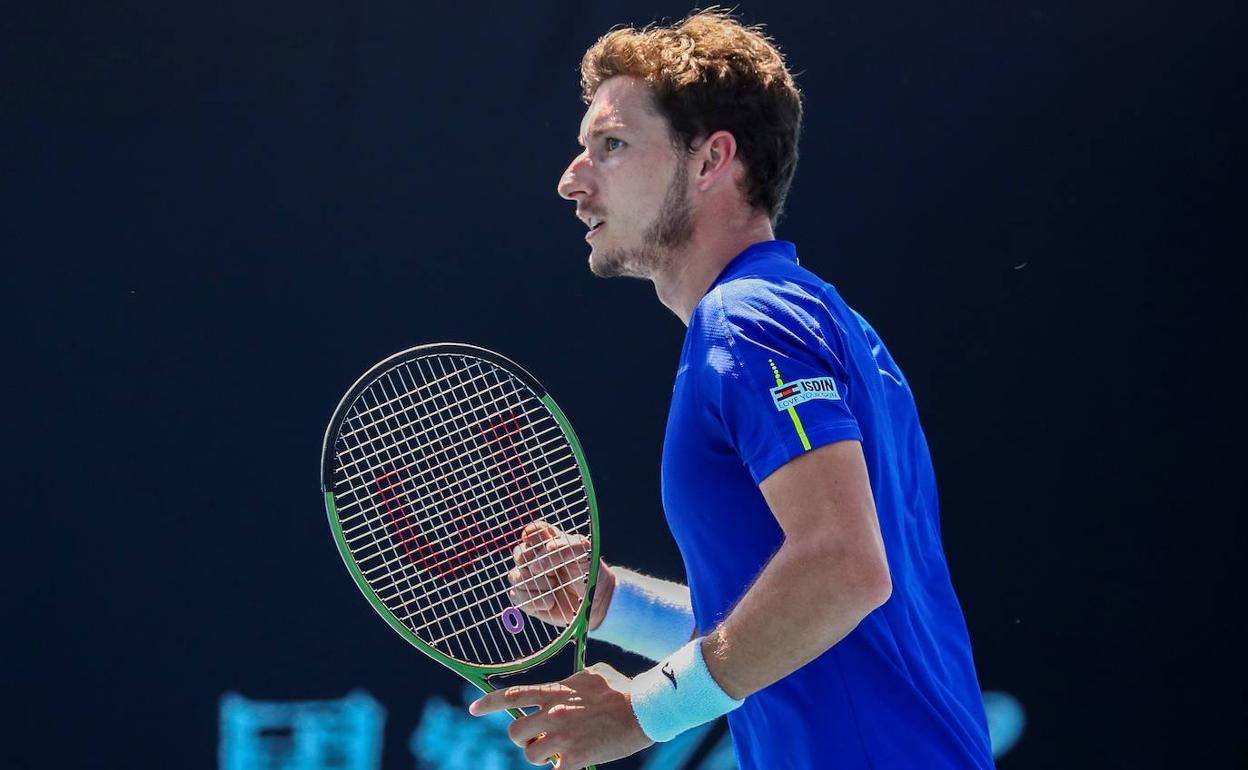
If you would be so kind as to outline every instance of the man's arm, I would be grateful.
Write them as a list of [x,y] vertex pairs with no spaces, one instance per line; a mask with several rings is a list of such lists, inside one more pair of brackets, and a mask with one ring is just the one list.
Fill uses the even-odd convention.
[[728,695],[738,700],[780,679],[814,659],[846,636],[873,610],[886,602],[891,593],[891,581],[861,443],[843,440],[799,455],[766,478],[759,487],[785,535],[784,542],[731,613],[703,642],[703,656],[714,679]]
[[[764,479],[759,488],[785,535],[785,541],[732,612],[703,642],[703,654],[713,678],[728,695],[738,700],[774,682],[814,659],[843,638],[868,614],[889,599],[891,583],[866,465],[859,441],[842,441],[799,455]],[[610,572],[607,592],[596,591],[594,614],[607,613],[614,584]]]

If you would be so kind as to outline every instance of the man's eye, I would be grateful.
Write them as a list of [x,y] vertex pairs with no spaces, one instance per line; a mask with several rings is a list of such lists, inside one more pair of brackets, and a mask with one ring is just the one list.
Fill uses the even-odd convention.
[[613,137],[609,137],[604,140],[604,147],[609,152],[618,149],[623,146],[623,141]]

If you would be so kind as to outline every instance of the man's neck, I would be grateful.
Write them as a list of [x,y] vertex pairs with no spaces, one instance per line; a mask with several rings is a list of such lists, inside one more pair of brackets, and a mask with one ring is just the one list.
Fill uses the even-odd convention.
[[732,259],[753,244],[775,239],[769,218],[756,216],[736,227],[713,227],[704,223],[695,229],[694,237],[670,259],[666,270],[651,277],[660,301],[688,326],[692,313],[713,282]]

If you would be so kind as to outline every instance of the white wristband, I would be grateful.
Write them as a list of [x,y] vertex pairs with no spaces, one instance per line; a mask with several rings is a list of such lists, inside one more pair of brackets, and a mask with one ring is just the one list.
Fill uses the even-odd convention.
[[589,632],[590,639],[609,642],[629,651],[657,661],[672,653],[688,642],[694,631],[695,624],[688,587],[679,584],[650,577],[625,569],[612,567],[615,578],[615,587],[605,616],[598,628]]
[[683,646],[662,663],[634,678],[629,688],[634,713],[644,733],[652,740],[658,742],[666,741],[693,727],[710,721],[739,707],[744,701],[733,699],[719,687],[707,668],[702,651],[702,638],[697,638]]

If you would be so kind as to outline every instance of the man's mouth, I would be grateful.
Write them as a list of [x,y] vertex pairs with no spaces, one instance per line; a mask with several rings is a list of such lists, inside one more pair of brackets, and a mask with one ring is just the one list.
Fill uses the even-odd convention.
[[585,238],[587,241],[593,238],[596,233],[604,227],[606,221],[597,217],[590,217],[587,223],[589,230],[586,234]]

